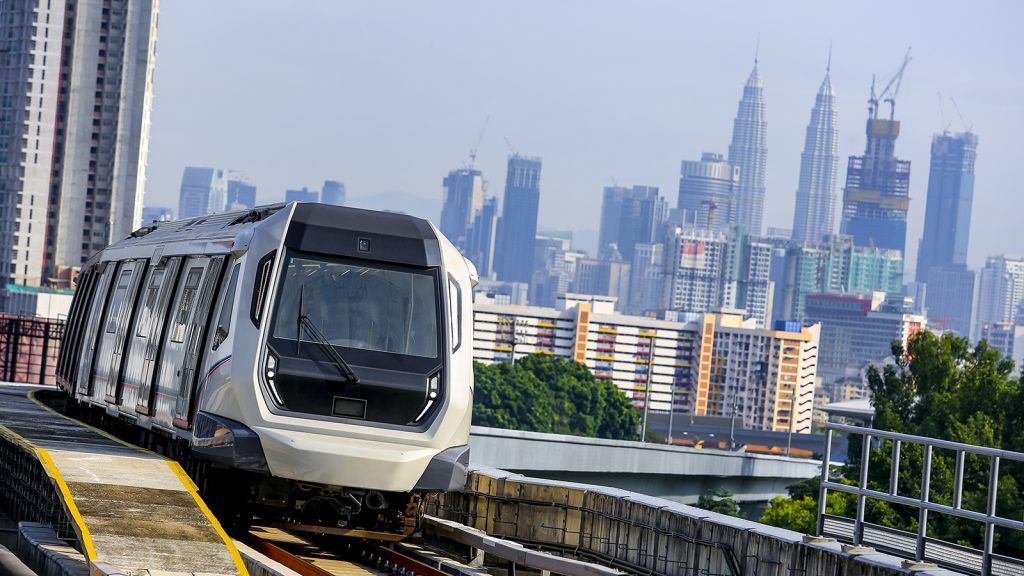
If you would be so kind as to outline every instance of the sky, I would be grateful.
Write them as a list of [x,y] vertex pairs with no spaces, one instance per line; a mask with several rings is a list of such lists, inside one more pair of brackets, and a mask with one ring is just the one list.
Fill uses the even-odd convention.
[[969,261],[977,267],[992,253],[1024,253],[1024,236],[1017,233],[1024,195],[1020,165],[1024,155],[1024,3],[1009,0],[988,2],[918,1],[639,2],[522,0],[515,2],[346,2],[335,0],[176,0],[161,2],[146,204],[175,207],[184,166],[214,166],[245,171],[257,186],[260,202],[279,201],[287,188],[318,188],[326,178],[344,181],[351,199],[400,192],[440,200],[444,174],[463,165],[488,116],[476,163],[489,183],[489,193],[501,196],[508,150],[542,157],[540,228],[597,230],[602,188],[613,183],[654,185],[675,206],[680,159],[698,159],[702,151],[726,152],[738,103],[759,42],[760,71],[765,83],[768,130],[766,226],[791,227],[804,133],[832,43],[832,76],[839,108],[839,198],[848,155],[863,154],[866,101],[873,73],[885,84],[911,46],[912,55],[895,108],[902,126],[896,155],[912,161],[907,265],[910,270],[923,226],[931,136],[947,125],[955,132],[964,128],[948,98],[953,97],[979,141]]

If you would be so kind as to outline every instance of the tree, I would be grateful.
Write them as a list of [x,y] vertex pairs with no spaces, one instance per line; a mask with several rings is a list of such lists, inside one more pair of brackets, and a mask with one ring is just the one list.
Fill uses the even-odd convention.
[[585,366],[579,363],[545,355],[531,355],[516,361],[515,365],[504,363],[488,365],[474,362],[475,389],[474,424],[493,427],[615,439],[635,439],[641,414],[614,384],[596,379]]
[[740,511],[738,503],[734,500],[731,491],[723,487],[710,489],[698,498],[697,507],[703,509],[722,514],[735,517],[743,518],[744,516]]

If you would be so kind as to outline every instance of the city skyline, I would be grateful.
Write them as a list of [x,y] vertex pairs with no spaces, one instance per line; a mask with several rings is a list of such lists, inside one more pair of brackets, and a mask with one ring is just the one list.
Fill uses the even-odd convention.
[[[202,6],[203,18],[192,18],[199,6],[186,2],[164,7],[151,160],[150,203],[172,205],[182,165],[216,163],[250,171],[263,194],[279,194],[297,177],[313,182],[339,175],[353,199],[397,190],[440,202],[441,188],[438,178],[465,157],[488,113],[493,114],[476,163],[495,190],[500,190],[506,153],[503,136],[518,148],[547,158],[546,182],[557,194],[544,195],[540,211],[540,227],[596,231],[601,191],[611,178],[674,189],[679,160],[696,157],[705,149],[726,152],[737,99],[749,72],[758,30],[772,30],[761,35],[760,70],[769,91],[766,226],[791,227],[808,103],[820,82],[830,40],[834,40],[832,80],[844,112],[840,119],[839,154],[843,157],[863,150],[863,112],[873,72],[880,77],[890,76],[908,44],[914,46],[915,59],[904,84],[899,114],[904,124],[899,153],[919,166],[926,166],[931,134],[943,128],[936,91],[944,94],[946,123],[961,129],[947,97],[955,96],[974,131],[985,140],[985,159],[979,165],[975,218],[993,220],[972,239],[970,264],[978,267],[989,253],[1021,250],[1004,244],[1012,224],[999,218],[999,198],[1011,197],[1012,135],[1022,129],[1018,65],[1007,60],[1021,41],[1000,27],[990,35],[968,36],[954,45],[938,32],[944,24],[987,22],[993,18],[984,8],[971,14],[950,14],[952,5],[939,5],[924,15],[912,7],[887,7],[893,19],[905,19],[901,34],[869,42],[858,33],[870,12],[805,6],[806,16],[786,22],[785,11],[753,6],[738,14],[727,30],[718,21],[692,37],[638,36],[641,22],[662,30],[661,20],[699,17],[706,7],[648,6],[635,13],[596,4],[583,18],[593,32],[571,31],[581,36],[578,49],[555,36],[556,24],[568,8],[545,7],[545,21],[503,47],[461,51],[463,44],[494,28],[497,19],[525,18],[497,8],[492,11],[462,6],[448,23],[451,13],[424,10],[421,29],[402,22],[401,58],[391,49],[380,55],[369,49],[381,40],[374,35],[385,32],[383,14],[369,7],[297,6],[282,18],[283,30],[295,30],[300,21],[315,31],[329,25],[349,30],[352,19],[362,21],[365,29],[327,46],[314,33],[276,55],[255,44],[257,32],[271,26],[266,6],[249,4]],[[297,116],[253,124],[255,109],[267,105],[265,96],[232,86],[218,88],[218,93],[200,87],[185,94],[172,84],[185,75],[233,66],[240,78],[258,78],[254,64],[265,56],[273,63],[311,53],[315,61],[283,71],[290,85],[317,85],[317,94],[302,96]],[[437,72],[456,48],[461,64],[480,70],[473,95],[454,91],[464,80],[441,90],[448,82]],[[912,266],[923,221],[926,178],[912,178],[911,197],[923,201],[911,207],[907,267]],[[532,81],[519,86],[496,74],[504,66],[530,65]],[[549,61],[532,59],[536,47],[523,53],[517,39],[525,35],[555,51]],[[231,27],[227,34],[202,35],[202,40],[186,46],[192,31],[222,29],[228,17],[255,27]],[[359,81],[341,94],[333,81],[323,76],[324,65]],[[310,114],[331,138],[299,138]],[[645,87],[642,106],[623,104],[626,88],[638,83]],[[465,28],[467,21],[478,21],[469,38],[445,39],[447,27]],[[436,55],[406,54],[410,46],[437,45]],[[637,41],[602,44],[611,29]],[[367,99],[379,101],[380,110],[367,110]],[[806,27],[808,19],[821,20],[821,26]],[[382,167],[394,162],[403,168],[387,171]],[[170,134],[172,126],[183,124],[181,134]],[[288,102],[300,103],[291,92],[283,96]],[[699,48],[715,46],[713,58]],[[582,205],[576,210],[566,210],[570,201]],[[714,33],[730,39],[728,43],[715,40]],[[318,63],[326,55],[338,63]]]

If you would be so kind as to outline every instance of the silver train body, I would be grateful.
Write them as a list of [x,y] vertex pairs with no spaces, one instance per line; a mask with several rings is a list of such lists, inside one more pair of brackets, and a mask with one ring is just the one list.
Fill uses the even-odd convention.
[[309,485],[394,492],[438,491],[462,488],[465,479],[472,400],[471,294],[476,274],[472,265],[428,221],[403,215],[316,204],[291,203],[180,221],[152,223],[92,256],[82,269],[58,363],[58,385],[81,404],[102,410],[109,417],[188,446],[191,456],[216,466]]

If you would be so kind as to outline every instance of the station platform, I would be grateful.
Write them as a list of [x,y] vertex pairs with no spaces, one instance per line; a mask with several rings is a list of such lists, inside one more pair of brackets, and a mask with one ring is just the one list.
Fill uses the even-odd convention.
[[[35,399],[36,389],[18,386],[0,386],[0,442],[16,446],[35,457],[59,494],[60,502],[70,520],[81,550],[91,564],[105,564],[127,572],[147,571],[151,574],[196,574],[249,576],[234,541],[229,538],[198,494],[193,483],[178,463],[124,442],[102,431],[61,415]],[[15,474],[12,470],[4,471],[0,461],[0,473]]]

